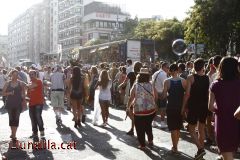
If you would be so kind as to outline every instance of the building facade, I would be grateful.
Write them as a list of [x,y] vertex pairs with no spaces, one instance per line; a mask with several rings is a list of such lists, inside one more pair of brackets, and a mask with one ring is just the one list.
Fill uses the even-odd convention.
[[6,35],[0,35],[0,55],[3,56],[7,56],[8,42],[8,36]]
[[28,59],[36,63],[40,63],[40,53],[50,53],[50,8],[49,3],[50,5],[50,0],[45,0],[41,3],[33,6],[22,14],[17,17],[8,27],[8,59],[12,65],[17,64],[18,60],[23,59]]
[[2,67],[6,66],[6,59],[8,52],[8,36],[6,35],[0,35],[0,67]]
[[16,63],[19,59],[29,59],[36,63],[42,63],[46,54],[48,58],[52,56],[56,59],[60,57],[64,60],[66,60],[68,56],[74,49],[84,45],[88,41],[93,39],[110,40],[120,34],[124,26],[124,22],[129,15],[122,12],[123,11],[119,7],[100,2],[90,1],[84,5],[84,0],[44,0],[43,2],[33,6],[17,17],[8,27],[8,39],[9,43],[8,48],[9,53],[8,55],[8,59],[12,64]]
[[85,43],[90,40],[95,39],[106,40],[110,40],[115,37],[119,35],[123,29],[125,20],[129,15],[125,13],[122,12],[120,7],[116,6],[112,6],[106,3],[93,1],[94,2],[89,3],[84,6],[84,16],[82,20],[84,27],[83,39],[84,43]]
[[45,0],[44,2],[39,4],[35,6],[33,14],[33,38],[32,36],[33,42],[33,52],[34,53],[30,54],[30,58],[33,62],[38,63],[42,62],[41,61],[41,59],[40,55],[44,55],[50,53],[50,5],[49,0]]
[[58,42],[62,47],[62,55],[63,59],[66,59],[68,54],[71,53],[74,48],[79,48],[77,47],[82,46],[82,40],[83,28],[82,24],[83,10],[84,9],[83,4],[83,0],[59,0],[58,9]]
[[58,1],[60,0],[50,0],[50,52],[48,53],[53,54],[57,54],[58,50],[58,6],[59,2]]
[[33,26],[32,28],[33,19],[32,21],[33,9],[31,8],[27,10],[22,14],[20,15],[8,26],[8,45],[9,43],[8,50],[8,59],[10,62],[10,64],[14,64],[15,63],[20,59],[28,59],[30,58],[30,54],[33,52],[33,48],[31,40],[32,40],[32,34]]

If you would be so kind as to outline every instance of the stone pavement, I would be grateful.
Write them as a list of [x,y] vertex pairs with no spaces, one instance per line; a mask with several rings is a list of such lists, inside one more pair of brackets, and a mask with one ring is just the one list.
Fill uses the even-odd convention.
[[[150,159],[163,160],[189,160],[193,158],[196,151],[196,147],[191,142],[190,136],[184,131],[181,132],[182,137],[179,144],[179,149],[182,153],[180,156],[172,155],[168,152],[171,148],[171,142],[170,133],[166,130],[162,130],[158,128],[153,128],[154,140],[154,148],[149,148],[144,152],[135,147],[138,145],[136,137],[133,137],[126,135],[126,131],[130,128],[130,122],[129,117],[125,122],[125,113],[122,109],[111,108],[110,111],[109,125],[104,128],[92,125],[92,113],[90,109],[87,109],[87,116],[86,123],[79,129],[74,128],[74,123],[72,120],[72,116],[71,112],[67,111],[62,116],[62,125],[57,126],[55,122],[55,116],[51,106],[44,106],[43,117],[45,128],[46,140],[53,144],[56,144],[56,148],[42,149],[37,150],[29,149],[9,149],[10,137],[9,139],[10,131],[8,124],[8,115],[4,109],[0,109],[0,152],[5,155],[8,159],[13,160],[35,159],[48,160],[46,159],[67,160],[85,159],[88,160],[117,159],[121,160],[125,159],[132,160],[146,160]],[[29,137],[31,134],[31,125],[28,110],[21,114],[20,121],[20,125],[17,132],[17,136],[21,145],[27,144],[32,141]],[[207,150],[207,154],[203,157],[207,160],[214,160],[217,155]],[[76,141],[76,148],[74,149],[72,144],[69,149],[61,149],[59,144],[64,143],[63,146],[66,148],[68,142]],[[53,147],[55,145],[49,145]]]

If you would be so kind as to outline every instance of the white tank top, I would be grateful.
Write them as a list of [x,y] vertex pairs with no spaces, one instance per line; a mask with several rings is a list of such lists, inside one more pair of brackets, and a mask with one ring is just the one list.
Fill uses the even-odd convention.
[[112,81],[109,81],[108,85],[104,90],[101,85],[100,88],[99,99],[104,100],[111,100],[111,91]]

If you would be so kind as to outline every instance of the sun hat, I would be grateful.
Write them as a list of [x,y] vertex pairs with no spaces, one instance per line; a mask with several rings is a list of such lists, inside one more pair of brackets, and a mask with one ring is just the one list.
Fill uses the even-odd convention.
[[150,74],[149,71],[149,69],[147,68],[141,68],[139,74]]

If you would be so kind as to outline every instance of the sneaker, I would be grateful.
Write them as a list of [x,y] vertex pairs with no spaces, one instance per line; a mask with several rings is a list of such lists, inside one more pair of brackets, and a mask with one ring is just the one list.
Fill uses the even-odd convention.
[[200,149],[196,152],[198,153],[196,154],[194,159],[197,160],[203,158],[203,157],[206,153],[204,149]]
[[56,124],[58,124],[62,122],[61,118],[57,117],[56,118]]
[[32,135],[28,138],[33,138],[37,136],[39,134],[36,134],[32,133]]
[[125,134],[132,136],[134,135],[134,131],[132,129]]
[[44,131],[41,131],[40,133],[40,137],[43,138],[45,137],[45,135]]
[[153,141],[150,141],[149,143],[148,141],[148,145],[150,148],[154,146]]
[[163,121],[161,121],[160,124],[160,128],[163,129],[167,128],[168,127],[166,123]]
[[33,142],[39,142],[39,138],[40,137],[37,136],[33,137]]
[[158,125],[156,121],[153,121],[152,123],[152,127],[156,128],[157,126],[158,128]]
[[95,121],[94,121],[91,123],[95,126],[97,126],[99,124]]
[[45,137],[41,137],[41,141],[46,141],[46,138]]
[[107,125],[108,124],[104,123],[100,125],[102,127],[106,127]]

